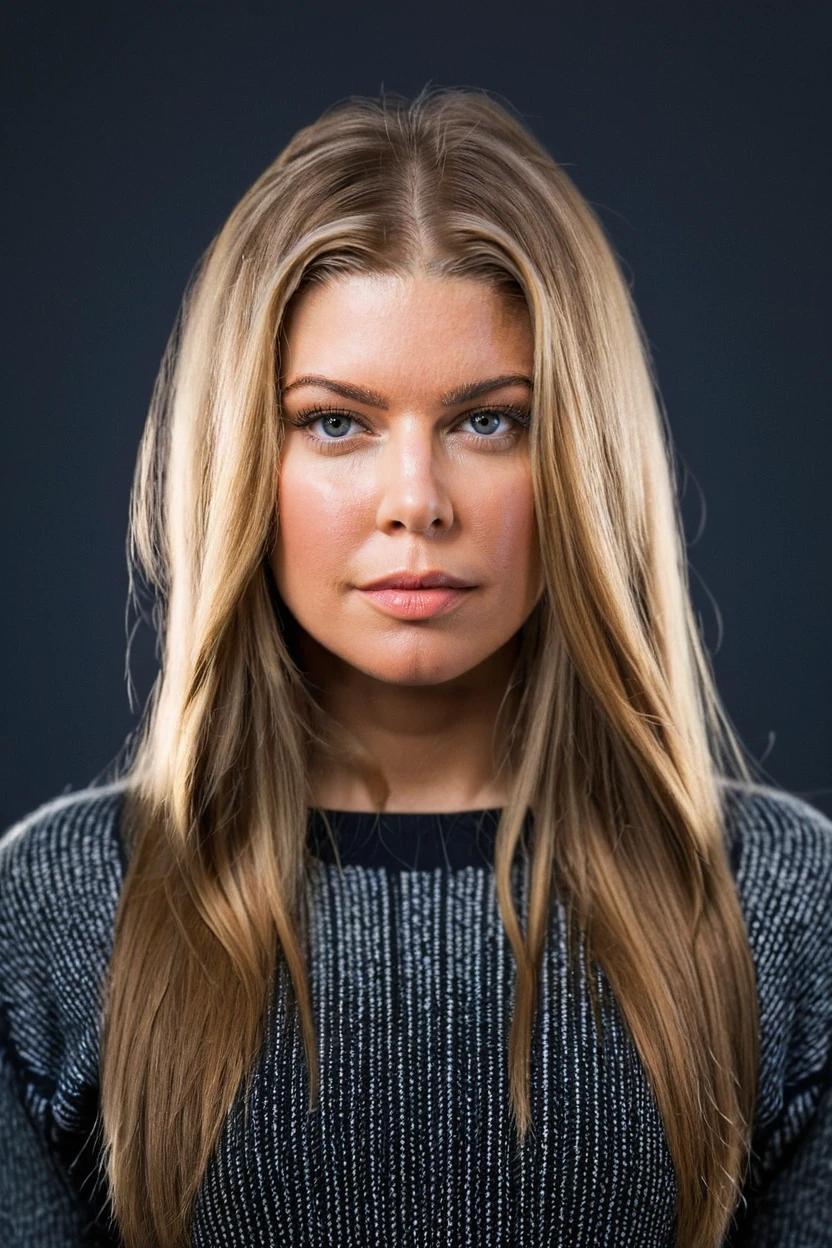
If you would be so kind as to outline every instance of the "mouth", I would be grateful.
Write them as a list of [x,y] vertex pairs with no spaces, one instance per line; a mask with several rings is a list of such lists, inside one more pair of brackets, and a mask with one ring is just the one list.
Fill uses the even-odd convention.
[[387,616],[409,621],[425,620],[444,615],[458,607],[477,586],[449,574],[437,572],[419,576],[397,573],[378,579],[359,588],[366,599],[377,609]]
[[431,572],[421,575],[413,575],[405,573],[395,573],[377,579],[359,587],[362,591],[373,591],[389,589],[404,591],[413,591],[433,589],[456,589],[461,590],[475,588],[473,584],[450,574],[441,572]]

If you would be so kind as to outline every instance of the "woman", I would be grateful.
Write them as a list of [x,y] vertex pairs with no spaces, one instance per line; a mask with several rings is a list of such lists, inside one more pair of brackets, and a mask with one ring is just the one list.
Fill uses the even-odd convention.
[[163,667],[138,737],[112,783],[51,802],[5,836],[2,851],[3,1068],[9,1121],[2,1187],[13,1242],[149,1245],[325,1244],[804,1245],[828,1241],[832,1014],[832,823],[806,802],[755,782],[719,702],[691,613],[669,445],[630,293],[596,218],[566,176],[516,118],[481,91],[429,90],[414,101],[350,99],[298,133],[239,203],[202,261],[161,370],[136,471],[131,551],[157,597]]

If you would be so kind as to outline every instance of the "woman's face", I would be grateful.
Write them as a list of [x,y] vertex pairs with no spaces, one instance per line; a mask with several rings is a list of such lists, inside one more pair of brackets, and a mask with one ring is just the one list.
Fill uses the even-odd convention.
[[[528,426],[534,344],[528,313],[476,279],[351,275],[308,288],[285,318],[281,384],[285,431],[278,486],[278,530],[270,560],[281,597],[307,637],[339,660],[380,681],[409,685],[439,684],[468,673],[510,645],[543,591],[530,469]],[[452,578],[458,586],[417,586],[441,577]]]

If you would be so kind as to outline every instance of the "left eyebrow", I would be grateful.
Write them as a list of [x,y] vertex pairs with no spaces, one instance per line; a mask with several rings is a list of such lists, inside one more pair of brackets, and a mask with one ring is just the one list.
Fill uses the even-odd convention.
[[[320,375],[304,375],[291,382],[283,391],[284,395],[297,387],[306,386],[314,386],[329,390],[350,399],[381,410],[387,410],[390,406],[388,400],[375,392],[353,384],[330,379]],[[509,374],[457,387],[440,397],[442,406],[448,409],[477,398],[494,390],[513,385],[523,385],[532,390],[533,384],[529,377],[519,374]]]
[[506,375],[459,387],[442,396],[441,402],[444,407],[452,407],[477,398],[494,390],[512,385],[523,385],[531,389],[533,388],[532,380],[524,375],[514,374]]

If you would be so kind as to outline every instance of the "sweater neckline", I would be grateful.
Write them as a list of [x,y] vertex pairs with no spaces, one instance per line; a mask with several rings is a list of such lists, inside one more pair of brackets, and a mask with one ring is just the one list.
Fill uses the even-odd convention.
[[450,812],[373,812],[310,808],[308,824],[309,848],[314,857],[326,863],[374,868],[397,872],[441,869],[449,871],[493,865],[495,840],[502,807]]

